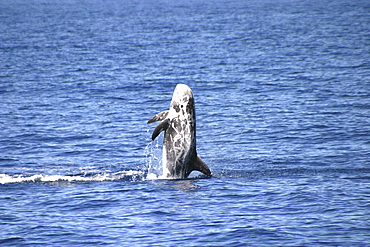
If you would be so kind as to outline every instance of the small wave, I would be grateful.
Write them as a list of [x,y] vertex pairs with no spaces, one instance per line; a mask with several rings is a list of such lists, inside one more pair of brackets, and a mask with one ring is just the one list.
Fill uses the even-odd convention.
[[93,182],[116,181],[139,181],[145,179],[145,173],[142,171],[133,171],[124,171],[113,173],[102,173],[88,176],[74,175],[45,175],[41,174],[29,175],[16,175],[0,174],[0,184],[15,183],[27,183],[58,182]]

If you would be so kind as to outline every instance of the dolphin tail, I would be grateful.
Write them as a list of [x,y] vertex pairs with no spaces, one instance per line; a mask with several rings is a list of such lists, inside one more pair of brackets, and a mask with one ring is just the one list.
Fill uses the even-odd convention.
[[201,172],[207,176],[212,176],[211,172],[207,165],[205,163],[200,157],[198,154],[197,156],[193,166],[193,170],[196,170]]
[[150,120],[149,119],[147,123],[149,123],[147,124],[152,123],[158,121],[162,121],[166,118],[167,118],[169,111],[170,110],[166,110],[166,111],[161,112],[152,117]]

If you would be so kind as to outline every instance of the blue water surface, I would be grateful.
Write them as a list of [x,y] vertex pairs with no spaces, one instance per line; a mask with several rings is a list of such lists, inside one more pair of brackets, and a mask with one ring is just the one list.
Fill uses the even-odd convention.
[[[289,0],[190,0],[104,0],[79,1],[75,0],[0,0],[0,246],[327,246],[370,246],[370,2],[366,0],[307,1]],[[212,179],[195,172],[187,180],[168,180],[154,179],[160,174],[161,140],[151,141],[151,134],[156,125],[146,123],[154,114],[168,109],[176,83],[185,83],[191,87],[195,96],[197,116],[197,150],[213,173]]]

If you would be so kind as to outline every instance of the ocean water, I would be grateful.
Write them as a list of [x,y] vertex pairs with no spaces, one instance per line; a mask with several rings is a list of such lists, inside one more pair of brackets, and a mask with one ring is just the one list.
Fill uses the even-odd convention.
[[[209,0],[160,0],[93,0],[89,1],[67,0],[0,0],[0,246],[320,246],[370,246],[370,2],[366,0],[302,0]],[[176,83],[185,83],[193,89],[197,114],[197,150],[214,175],[208,179],[195,172],[186,180],[159,180],[162,139],[151,141],[151,134],[156,125],[145,123],[156,113],[168,109]]]

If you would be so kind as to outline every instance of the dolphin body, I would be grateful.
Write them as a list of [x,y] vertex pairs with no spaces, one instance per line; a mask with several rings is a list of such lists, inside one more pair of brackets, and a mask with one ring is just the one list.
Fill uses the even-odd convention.
[[196,146],[196,123],[195,116],[194,99],[192,91],[186,84],[178,84],[175,88],[169,110],[158,113],[147,122],[149,123],[161,121],[154,130],[152,136],[152,141],[163,131],[165,132],[162,152],[163,178],[180,179],[187,178],[192,171],[196,170],[201,172],[208,176],[211,176],[211,171],[202,159],[197,155]]

